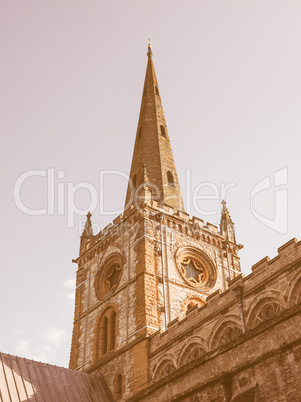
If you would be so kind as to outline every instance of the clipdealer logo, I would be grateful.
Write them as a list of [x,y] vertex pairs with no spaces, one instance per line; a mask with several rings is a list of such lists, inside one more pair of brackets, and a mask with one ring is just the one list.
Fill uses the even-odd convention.
[[[288,184],[288,169],[289,168],[285,167],[273,173],[273,180],[269,175],[256,184],[253,188],[251,192],[250,201],[250,207],[253,214],[261,223],[277,232],[283,234],[287,233],[288,229],[288,192],[287,188],[283,188]],[[256,195],[265,191],[272,191],[274,195],[273,205],[271,205],[271,210],[274,211],[274,216],[272,220],[256,211],[254,207],[254,200]]]
[[[13,194],[16,207],[25,214],[33,216],[50,215],[67,215],[67,223],[68,227],[74,227],[76,215],[85,216],[89,210],[92,212],[98,208],[100,215],[106,216],[122,214],[124,208],[114,209],[105,206],[105,179],[112,178],[117,176],[129,184],[132,195],[128,207],[133,204],[138,208],[140,207],[141,193],[144,184],[148,185],[152,192],[152,198],[163,204],[162,198],[165,201],[172,198],[178,200],[177,192],[165,199],[160,192],[170,185],[166,183],[161,190],[152,182],[143,183],[135,188],[128,174],[117,170],[107,170],[99,172],[99,185],[98,187],[86,181],[77,183],[58,181],[65,178],[66,174],[62,169],[56,172],[54,168],[49,168],[46,170],[41,170],[37,169],[24,172],[17,179],[14,185],[14,190]],[[185,180],[186,186],[186,212],[191,214],[191,209],[198,214],[206,216],[218,215],[220,211],[218,207],[211,210],[203,210],[202,201],[207,200],[215,201],[225,199],[226,195],[230,188],[235,187],[235,182],[226,183],[222,183],[218,186],[213,183],[207,182],[200,183],[193,188],[191,184],[191,169],[187,167]],[[25,188],[29,181],[36,177],[42,177],[45,181],[43,185],[47,184],[47,198],[46,205],[41,208],[33,208],[25,202],[22,193],[23,185]],[[86,208],[81,209],[76,205],[76,199],[78,190],[84,191],[89,195],[90,201]]]
[[[100,215],[117,215],[123,213],[123,208],[113,210],[104,206],[104,199],[105,178],[113,175],[121,177],[124,180],[134,189],[133,185],[128,174],[115,170],[107,170],[99,172],[99,187],[97,188],[92,184],[85,181],[76,183],[57,181],[64,179],[66,175],[62,169],[56,172],[54,168],[49,168],[45,170],[38,169],[26,171],[18,177],[14,185],[14,190],[13,194],[16,207],[22,212],[28,215],[35,216],[46,215],[67,215],[67,223],[68,227],[75,227],[75,216],[85,216],[88,211],[95,211],[98,207]],[[268,176],[258,182],[253,188],[250,193],[250,208],[253,215],[257,220],[267,227],[282,234],[287,233],[288,227],[288,192],[287,188],[288,182],[288,169],[285,167],[273,173],[272,177]],[[191,214],[192,210],[198,214],[205,216],[210,216],[217,215],[220,211],[218,207],[208,211],[202,210],[202,201],[207,200],[214,201],[226,199],[226,194],[231,187],[236,187],[236,182],[222,183],[218,187],[214,183],[206,182],[200,183],[194,188],[192,188],[191,181],[191,169],[187,168],[185,180],[186,184],[186,212]],[[22,196],[22,186],[26,186],[26,182],[35,177],[43,177],[47,182],[47,200],[46,205],[42,208],[32,208],[23,201]],[[274,196],[273,204],[270,209],[274,211],[274,217],[271,219],[256,210],[254,204],[257,195],[268,191],[273,192]],[[89,194],[90,200],[86,208],[81,209],[76,206],[76,194],[79,190],[83,190]],[[138,209],[140,200],[139,189],[141,186],[135,191],[131,201]],[[149,183],[156,195],[157,199],[160,199],[160,191],[155,184]],[[208,188],[211,194],[203,195],[204,188],[208,194]]]

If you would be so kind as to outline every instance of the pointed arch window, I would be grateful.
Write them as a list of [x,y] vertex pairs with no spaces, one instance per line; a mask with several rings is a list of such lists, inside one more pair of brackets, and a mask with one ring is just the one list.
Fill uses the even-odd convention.
[[106,317],[104,317],[104,319],[102,331],[102,354],[105,354],[107,352],[108,346],[107,340],[108,336],[108,318]]
[[167,359],[162,362],[157,369],[154,376],[154,380],[155,382],[175,371],[176,368],[173,362]]
[[118,373],[115,379],[115,395],[117,398],[121,396],[122,394],[122,382],[123,384],[122,378],[122,374],[120,373]]
[[166,131],[164,125],[160,125],[161,136],[166,137],[164,138],[168,137],[166,135]]
[[253,327],[254,327],[272,318],[281,313],[284,309],[282,305],[276,302],[271,301],[273,302],[269,302],[262,307],[257,314],[255,320],[253,319],[254,322]]
[[143,129],[143,127],[140,127],[138,135],[138,139],[140,139],[142,135]]
[[180,365],[183,365],[188,363],[196,359],[197,359],[206,353],[204,349],[199,343],[195,342],[193,342],[187,347],[182,356],[180,361]]
[[109,342],[110,350],[112,350],[115,348],[115,344],[116,328],[116,313],[114,310],[111,314],[111,326],[109,336]]
[[222,323],[215,333],[211,343],[211,348],[212,350],[216,348],[220,347],[228,343],[233,341],[237,338],[243,334],[241,327],[236,323],[238,322],[230,321],[224,321],[226,322]]
[[159,91],[157,86],[155,86],[155,92],[158,97],[159,95]]
[[97,348],[97,358],[116,348],[116,311],[112,308],[108,308],[103,314],[99,322],[98,328],[97,343],[98,343]]
[[186,309],[187,312],[191,310],[196,304],[194,302],[190,302],[187,306],[187,311]]
[[174,187],[175,187],[174,178],[174,177],[171,171],[168,171],[167,173],[167,177],[168,185]]
[[227,328],[226,328],[220,337],[219,342],[219,346],[223,345],[235,339],[242,334],[242,330],[236,326],[231,326]]

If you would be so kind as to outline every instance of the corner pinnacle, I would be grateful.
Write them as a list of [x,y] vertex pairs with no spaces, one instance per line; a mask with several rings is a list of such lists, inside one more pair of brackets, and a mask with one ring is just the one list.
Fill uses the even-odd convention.
[[91,220],[91,215],[90,211],[89,211],[86,216],[87,218],[84,230],[83,229],[82,237],[92,237],[93,235],[92,225]]
[[226,206],[226,202],[225,200],[221,200],[223,201],[221,202],[223,206],[222,209],[222,219],[226,220],[233,223],[230,216],[229,212]]

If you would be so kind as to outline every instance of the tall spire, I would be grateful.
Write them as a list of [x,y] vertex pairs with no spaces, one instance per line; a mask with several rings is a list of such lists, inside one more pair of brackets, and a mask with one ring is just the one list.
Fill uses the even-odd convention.
[[143,166],[146,165],[148,181],[154,199],[163,206],[165,204],[175,209],[184,211],[184,207],[173,156],[166,123],[157,80],[152,59],[153,54],[150,40],[148,42],[148,60],[141,105],[136,137],[128,187],[126,196],[125,209],[129,208],[134,202],[134,198],[135,192],[144,181],[143,172]]

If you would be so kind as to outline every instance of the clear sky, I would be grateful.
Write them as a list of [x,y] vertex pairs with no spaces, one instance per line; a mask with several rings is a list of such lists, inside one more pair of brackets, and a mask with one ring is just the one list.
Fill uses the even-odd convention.
[[[276,256],[278,247],[294,237],[301,238],[300,144],[301,124],[301,3],[297,0],[238,0],[156,1],[2,0],[0,6],[0,88],[0,119],[2,142],[1,173],[2,228],[1,233],[2,256],[0,289],[1,305],[1,320],[0,343],[1,351],[60,365],[68,365],[73,316],[73,300],[76,265],[70,261],[78,256],[80,215],[75,215],[75,225],[71,228],[72,214],[58,213],[58,183],[68,199],[67,186],[83,182],[92,184],[98,193],[103,193],[105,215],[97,210],[93,212],[92,221],[104,227],[123,209],[127,182],[119,175],[107,175],[103,186],[99,186],[99,173],[108,170],[129,173],[146,67],[146,40],[149,36],[154,43],[153,58],[179,179],[183,188],[184,202],[190,213],[215,224],[219,222],[220,189],[227,184],[231,185],[226,194],[227,204],[236,227],[237,240],[245,246],[240,253],[243,273],[251,273],[251,266],[266,255]],[[49,195],[54,188],[54,215],[50,197],[47,214],[35,216],[24,213],[14,203],[14,185],[20,175],[33,170],[48,172]],[[47,178],[40,175],[26,179],[21,188],[21,199],[24,205],[32,209],[47,208]],[[87,190],[79,189],[75,196],[77,208],[88,208],[90,200]],[[218,188],[218,199],[189,201],[189,195],[210,195]],[[54,187],[51,182],[51,171],[55,174]]]

